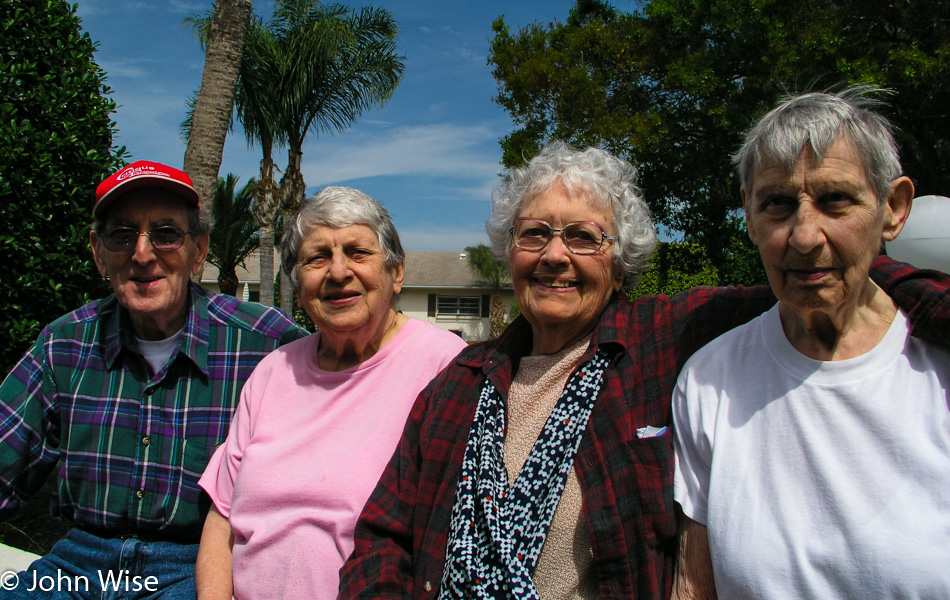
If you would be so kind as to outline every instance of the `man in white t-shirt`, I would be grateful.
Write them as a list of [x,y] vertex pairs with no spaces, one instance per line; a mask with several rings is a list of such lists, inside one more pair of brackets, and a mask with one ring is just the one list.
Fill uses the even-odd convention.
[[950,598],[950,351],[909,336],[909,319],[868,277],[868,270],[882,243],[898,236],[910,209],[915,188],[901,169],[889,123],[874,111],[865,91],[851,89],[838,94],[817,93],[788,98],[750,131],[735,159],[741,171],[742,195],[750,237],[759,249],[770,284],[780,303],[761,317],[718,338],[692,357],[681,373],[673,401],[677,461],[674,494],[683,511],[673,598],[781,599],[872,598]]

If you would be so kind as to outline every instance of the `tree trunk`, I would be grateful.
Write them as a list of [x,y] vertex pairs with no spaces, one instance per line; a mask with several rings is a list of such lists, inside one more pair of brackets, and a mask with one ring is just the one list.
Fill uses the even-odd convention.
[[222,159],[222,155],[231,115],[235,90],[237,84],[245,32],[249,23],[252,10],[252,0],[217,0],[210,31],[201,83],[193,114],[191,130],[184,160],[184,169],[191,177],[202,201],[202,210],[208,212]]
[[489,315],[490,319],[490,337],[493,339],[501,335],[505,328],[505,313],[504,302],[499,294],[494,294],[492,297]]
[[274,237],[275,229],[272,223],[268,225],[262,225],[260,229],[260,302],[268,306],[273,306],[274,302],[274,268],[273,264],[274,250]]
[[219,289],[220,293],[235,296],[239,284],[239,280],[236,273],[233,269],[230,273],[219,272],[218,281]]
[[[301,170],[302,160],[302,151],[301,146],[302,142],[292,141],[288,149],[288,163],[287,168],[281,180],[280,187],[281,207],[283,214],[283,221],[286,226],[305,198],[305,184]],[[281,271],[280,286],[280,307],[288,314],[292,314],[294,290],[289,278],[289,274]]]
[[[292,284],[288,273],[283,269],[280,270],[280,308],[289,315],[293,315],[294,295],[295,291]],[[290,212],[284,211],[283,216],[283,223],[288,223],[290,218],[293,214],[293,211]]]
[[268,306],[274,306],[274,275],[273,262],[275,225],[279,208],[279,201],[274,184],[274,165],[269,153],[271,147],[267,146],[264,150],[265,157],[261,162],[261,168],[259,180],[254,192],[255,198],[253,209],[254,215],[260,226],[260,248],[259,252],[260,268],[260,302]]

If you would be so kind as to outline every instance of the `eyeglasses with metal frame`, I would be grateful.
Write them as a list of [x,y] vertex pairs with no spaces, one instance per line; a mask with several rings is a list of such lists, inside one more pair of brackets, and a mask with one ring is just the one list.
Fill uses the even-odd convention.
[[599,252],[605,241],[616,241],[616,236],[607,235],[599,224],[592,222],[575,222],[569,223],[560,228],[555,228],[543,220],[522,217],[516,219],[509,232],[515,245],[520,249],[533,252],[539,252],[544,249],[556,233],[560,233],[563,243],[570,252],[577,255],[589,255]]
[[191,234],[191,231],[184,231],[174,226],[161,226],[151,230],[138,232],[134,228],[123,227],[117,228],[101,235],[102,242],[105,248],[113,252],[128,252],[134,250],[138,238],[143,235],[147,236],[154,249],[161,251],[170,251],[180,249],[184,243],[185,236]]

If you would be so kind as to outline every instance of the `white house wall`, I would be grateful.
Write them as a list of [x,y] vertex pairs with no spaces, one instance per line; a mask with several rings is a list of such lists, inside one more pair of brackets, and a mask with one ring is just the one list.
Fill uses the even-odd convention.
[[[470,288],[416,288],[408,289],[404,288],[399,298],[397,308],[406,315],[432,324],[445,330],[460,332],[463,339],[469,343],[486,340],[489,336],[490,324],[490,318],[457,316],[429,316],[428,303],[428,294],[433,293],[440,295],[465,296],[480,296],[485,295],[485,290],[474,290]],[[502,294],[507,315],[514,297],[510,291]]]

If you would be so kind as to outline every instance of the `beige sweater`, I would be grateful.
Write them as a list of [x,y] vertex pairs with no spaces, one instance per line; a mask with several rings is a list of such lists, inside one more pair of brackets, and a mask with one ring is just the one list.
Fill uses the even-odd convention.
[[[556,403],[569,377],[587,348],[589,340],[585,339],[553,355],[523,356],[509,393],[506,437],[505,442],[505,460],[510,482],[514,482]],[[554,517],[532,579],[543,600],[597,598],[597,590],[591,571],[592,553],[587,524],[582,512],[582,493],[576,474],[572,469]]]

